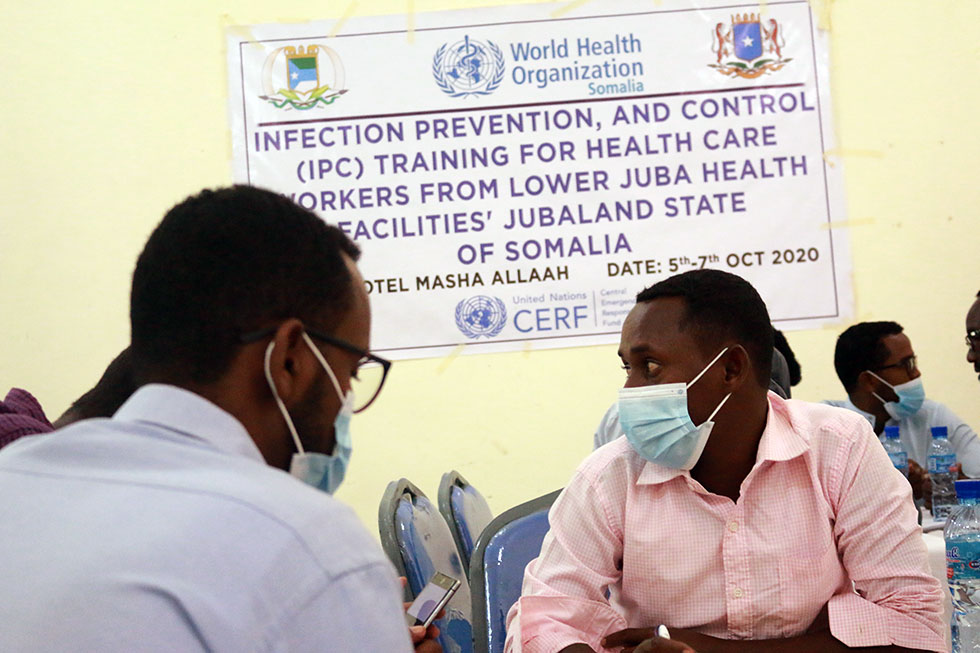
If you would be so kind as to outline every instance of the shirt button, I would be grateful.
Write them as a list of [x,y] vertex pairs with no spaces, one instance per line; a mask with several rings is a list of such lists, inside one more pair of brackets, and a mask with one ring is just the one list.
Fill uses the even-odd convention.
[[744,593],[742,589],[740,588],[735,588],[733,592],[733,597],[737,599],[739,599],[743,597]]
[[739,530],[739,525],[737,521],[731,521],[728,525],[728,530],[733,533],[735,533]]

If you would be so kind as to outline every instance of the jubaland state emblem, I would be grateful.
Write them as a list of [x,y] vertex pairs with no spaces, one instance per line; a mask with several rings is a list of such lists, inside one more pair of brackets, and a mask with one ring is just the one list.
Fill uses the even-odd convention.
[[488,95],[498,88],[504,76],[505,64],[503,53],[498,46],[491,41],[484,42],[472,39],[467,35],[463,40],[452,44],[445,44],[438,49],[433,58],[432,71],[436,83],[443,92],[453,97],[463,97],[473,95]]
[[[716,62],[708,66],[727,76],[738,76],[744,78],[754,78],[779,70],[793,58],[782,58],[782,48],[786,47],[781,27],[775,19],[768,19],[768,26],[764,25],[759,16],[750,13],[732,16],[732,20],[726,31],[724,23],[718,23],[714,29],[712,50],[717,56]],[[741,61],[730,60],[722,61],[733,56]]]
[[344,69],[340,58],[332,48],[321,44],[313,44],[304,46],[283,46],[271,52],[265,60],[262,71],[263,94],[258,97],[273,104],[276,108],[304,110],[328,106],[346,93]]
[[480,337],[492,338],[500,333],[506,323],[507,313],[504,303],[500,298],[480,295],[461,300],[455,308],[455,317],[456,325],[464,335],[471,339],[476,339]]

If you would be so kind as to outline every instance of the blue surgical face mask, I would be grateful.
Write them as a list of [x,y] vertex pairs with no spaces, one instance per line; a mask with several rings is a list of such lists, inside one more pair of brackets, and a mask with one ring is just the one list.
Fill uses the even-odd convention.
[[898,402],[888,402],[876,393],[872,393],[875,398],[882,402],[887,413],[895,420],[901,420],[915,415],[921,408],[925,399],[925,392],[921,376],[899,385],[892,385],[876,374],[868,370],[870,374],[892,389],[898,397]]
[[264,368],[266,379],[277,405],[292,436],[297,449],[291,460],[290,474],[302,481],[329,494],[333,494],[343,481],[352,454],[352,444],[350,432],[350,421],[353,413],[354,399],[353,389],[344,394],[336,377],[329,365],[306,333],[302,337],[328,375],[336,392],[342,399],[341,407],[334,421],[335,443],[333,455],[305,451],[289,414],[279,396],[271,375],[270,364],[271,355],[275,343],[271,341],[265,353]]
[[727,346],[689,383],[673,383],[620,389],[618,402],[619,420],[629,442],[641,457],[651,462],[674,469],[691,470],[699,459],[714,424],[712,420],[731,395],[726,395],[704,423],[696,427],[688,414],[687,391],[727,350]]

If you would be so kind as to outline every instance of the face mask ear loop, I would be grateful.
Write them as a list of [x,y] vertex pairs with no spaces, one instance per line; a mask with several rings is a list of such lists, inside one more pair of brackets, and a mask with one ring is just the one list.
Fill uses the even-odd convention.
[[714,364],[728,349],[728,347],[724,347],[712,360],[692,381],[688,383],[686,387],[689,388],[695,384]]
[[339,399],[343,401],[345,396],[334,373],[318,348],[314,344],[308,334],[304,332],[302,335],[304,340],[314,355],[326,371],[334,387]]
[[881,377],[870,370],[867,370],[868,373],[886,385],[890,388],[894,390],[894,386],[893,385],[889,383]]
[[[870,370],[866,370],[868,374],[875,378],[886,385],[894,391],[894,386],[886,381],[878,375]],[[875,392],[870,393],[883,404],[887,404],[888,402]]]
[[716,408],[705,421],[708,422],[712,421],[715,416],[720,410],[728,400],[732,396],[730,392],[719,404]]
[[290,416],[286,408],[279,395],[271,374],[271,355],[275,345],[274,339],[269,344],[265,352],[264,359],[264,371],[265,377],[279,409],[291,434],[299,454],[304,454],[305,452]]

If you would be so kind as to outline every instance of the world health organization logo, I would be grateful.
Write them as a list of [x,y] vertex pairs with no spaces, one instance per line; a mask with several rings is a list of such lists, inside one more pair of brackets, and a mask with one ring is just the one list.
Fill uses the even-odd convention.
[[474,339],[481,337],[491,338],[499,334],[505,325],[507,315],[505,305],[500,298],[478,295],[461,301],[456,305],[455,316],[456,324],[460,331],[469,338]]
[[470,39],[468,35],[463,40],[452,44],[445,44],[439,48],[433,58],[432,71],[436,83],[441,90],[452,97],[463,97],[471,95],[488,95],[498,88],[504,76],[505,64],[502,50],[491,41],[484,42]]

